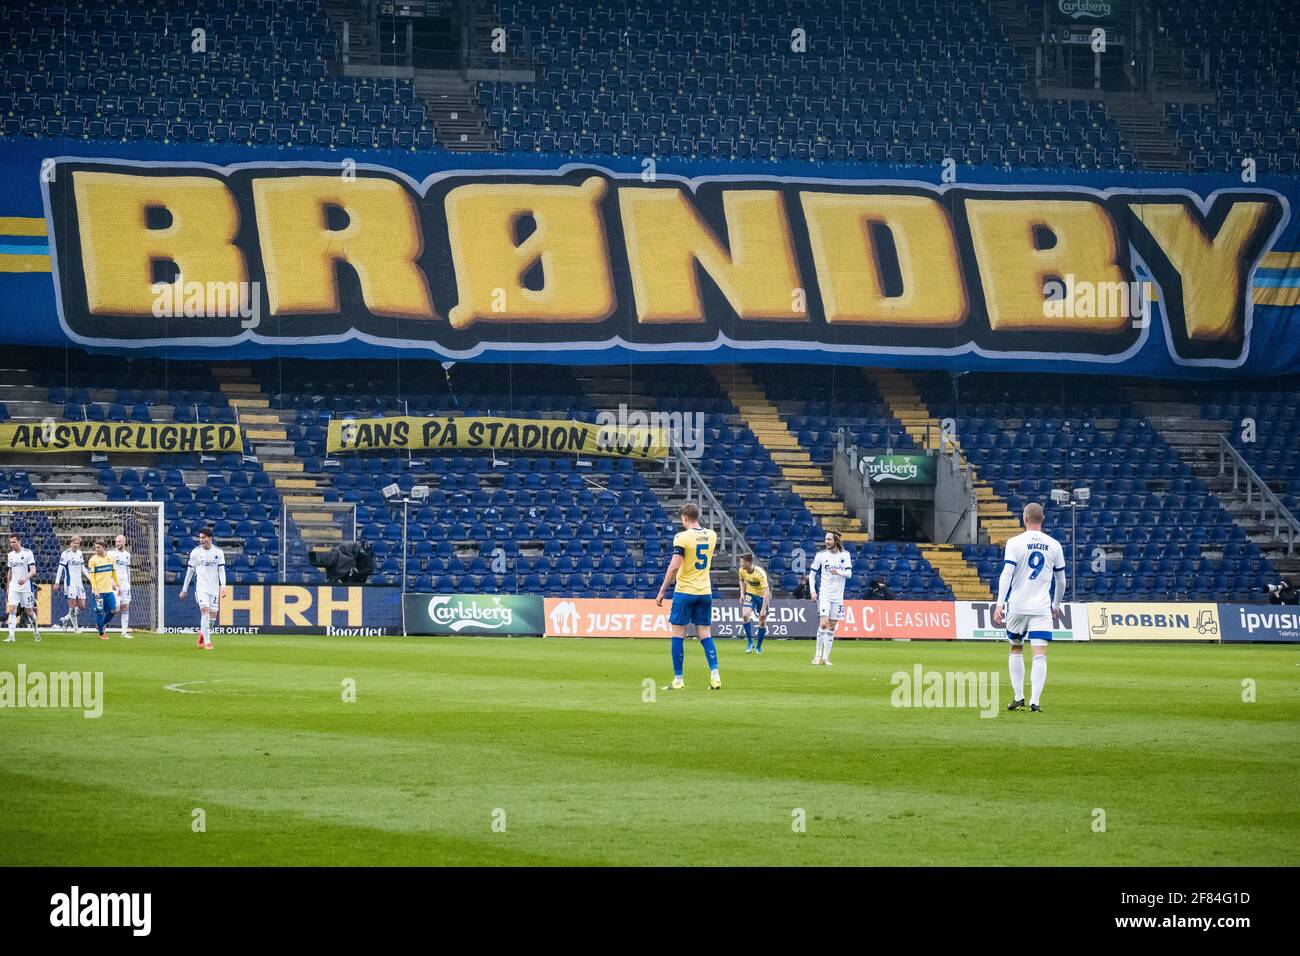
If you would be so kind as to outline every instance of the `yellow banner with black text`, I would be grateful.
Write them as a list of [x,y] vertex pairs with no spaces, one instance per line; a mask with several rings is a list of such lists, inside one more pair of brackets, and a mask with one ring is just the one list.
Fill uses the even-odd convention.
[[570,420],[522,419],[487,416],[445,416],[437,417],[394,416],[381,418],[332,420],[328,425],[327,447],[328,453],[389,450],[491,450],[497,452],[528,452],[650,459],[664,459],[668,453],[667,436],[661,429],[605,425]]
[[343,170],[238,148],[179,155],[167,163],[129,148],[112,157],[63,155],[31,165],[22,146],[0,149],[0,168],[25,182],[39,169],[55,297],[16,285],[5,300],[44,318],[40,324],[19,323],[10,340],[215,357],[391,358],[390,349],[457,361],[581,364],[781,362],[1133,374],[1179,378],[1262,377],[1300,369],[1300,343],[1290,333],[1300,298],[1300,236],[1295,215],[1300,189],[1293,177],[1268,177],[1230,189],[1210,177],[1186,175],[1155,182],[1121,173],[1080,172],[1032,183],[972,168],[951,184],[862,164],[810,175],[777,165],[768,176],[740,175],[730,163],[690,162],[657,179],[589,163],[535,169],[457,168],[450,155],[407,157],[395,169],[371,163]]
[[207,424],[44,421],[40,422],[0,424],[0,453],[22,454],[75,452],[79,451],[160,454],[209,453],[242,453],[244,449],[242,431],[234,424]]

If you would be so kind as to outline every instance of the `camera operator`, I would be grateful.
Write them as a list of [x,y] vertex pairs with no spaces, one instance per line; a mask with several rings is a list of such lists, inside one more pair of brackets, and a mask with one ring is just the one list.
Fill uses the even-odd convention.
[[309,560],[312,565],[325,573],[329,583],[335,585],[365,584],[373,570],[373,550],[369,543],[359,540],[341,544],[323,555],[309,553]]
[[889,588],[884,579],[878,577],[869,582],[865,597],[868,600],[873,601],[896,600],[897,596],[895,592]]
[[1296,588],[1290,580],[1284,579],[1279,583],[1266,585],[1266,589],[1269,596],[1269,603],[1277,605],[1300,605],[1300,589]]

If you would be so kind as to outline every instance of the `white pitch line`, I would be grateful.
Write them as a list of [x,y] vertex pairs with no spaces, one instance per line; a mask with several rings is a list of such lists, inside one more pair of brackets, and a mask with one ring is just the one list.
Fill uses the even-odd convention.
[[200,681],[179,682],[163,686],[164,690],[184,694],[202,693],[202,691],[194,691],[181,689],[185,687],[200,684],[227,682],[222,680],[198,680]]

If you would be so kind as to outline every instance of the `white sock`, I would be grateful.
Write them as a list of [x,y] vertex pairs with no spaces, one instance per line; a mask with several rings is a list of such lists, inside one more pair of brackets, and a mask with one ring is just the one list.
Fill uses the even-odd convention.
[[1009,657],[1009,670],[1013,693],[1013,700],[1019,701],[1023,699],[1024,677],[1025,670],[1022,654],[1011,653]]
[[822,650],[824,645],[825,633],[824,629],[818,628],[816,635],[816,641],[815,658],[819,660],[822,659]]
[[71,623],[75,631],[79,633],[79,625],[77,612],[77,608],[72,608],[69,612]]
[[129,613],[125,611],[121,613],[121,633],[126,634],[128,630]]
[[10,640],[15,639],[16,633],[17,617],[16,612],[10,612],[8,619],[8,633]]
[[1030,704],[1035,705],[1039,704],[1043,687],[1045,683],[1047,671],[1047,661],[1045,655],[1035,655],[1032,660],[1031,675],[1031,689],[1032,693]]
[[828,662],[832,647],[834,638],[834,631],[827,629],[824,642],[824,647],[823,660]]

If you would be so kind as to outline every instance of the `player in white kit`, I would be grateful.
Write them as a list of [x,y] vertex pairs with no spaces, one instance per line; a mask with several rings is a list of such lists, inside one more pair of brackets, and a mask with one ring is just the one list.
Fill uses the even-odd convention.
[[127,548],[127,539],[122,533],[115,537],[115,547],[107,552],[107,557],[113,562],[119,586],[118,597],[121,636],[126,639],[132,638],[129,628],[129,607],[131,599],[131,556]]
[[22,546],[21,537],[16,533],[9,536],[9,551],[7,555],[6,608],[7,612],[8,636],[3,642],[7,643],[16,641],[16,629],[20,610],[30,622],[37,642],[41,640],[35,612],[35,593],[32,582],[36,571],[36,565],[32,552]]
[[809,576],[810,598],[818,603],[819,623],[813,664],[831,666],[830,655],[836,628],[844,616],[844,601],[845,585],[852,575],[852,561],[848,552],[842,547],[840,534],[828,531],[824,538],[824,549],[817,553],[810,568]]
[[1009,668],[1013,691],[1013,699],[1007,710],[1024,710],[1024,679],[1023,642],[1028,639],[1033,649],[1030,708],[1031,712],[1041,712],[1040,700],[1047,673],[1046,653],[1054,628],[1054,614],[1059,613],[1066,589],[1065,565],[1062,546],[1055,540],[1041,531],[1045,512],[1040,504],[1030,503],[1024,507],[1022,518],[1026,531],[1007,541],[994,616],[994,626],[1005,624],[1010,645]]
[[214,545],[212,528],[204,528],[199,534],[200,545],[191,551],[187,571],[179,597],[184,600],[192,578],[196,583],[196,601],[200,607],[201,620],[198,638],[198,647],[212,650],[211,633],[211,622],[217,618],[220,601],[226,594],[226,576],[223,550]]
[[68,548],[62,552],[53,590],[56,593],[63,587],[69,609],[57,623],[65,629],[72,629],[79,634],[80,630],[77,612],[86,608],[85,569],[84,555],[81,550],[81,536],[73,535],[70,540]]

